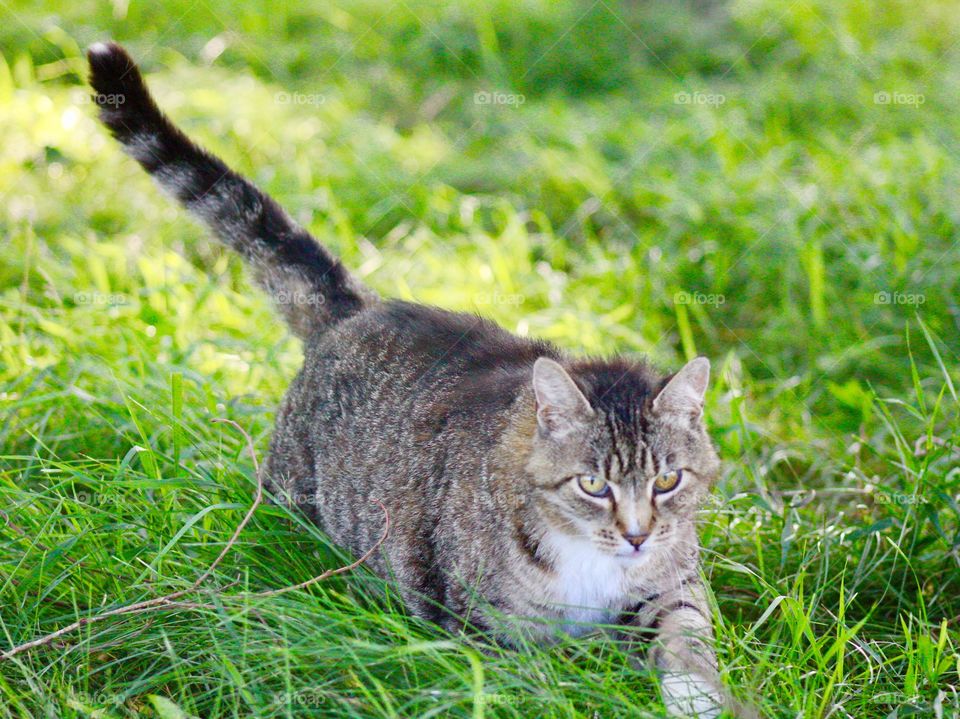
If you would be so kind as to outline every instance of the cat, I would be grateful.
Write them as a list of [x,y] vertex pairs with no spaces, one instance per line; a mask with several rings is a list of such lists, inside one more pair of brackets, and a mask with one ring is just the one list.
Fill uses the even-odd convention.
[[256,278],[304,346],[304,364],[280,406],[263,472],[273,494],[305,513],[339,544],[359,555],[376,542],[384,526],[382,502],[391,517],[392,531],[370,566],[398,583],[410,611],[455,632],[469,626],[509,645],[520,633],[550,643],[562,632],[579,636],[597,623],[614,624],[624,638],[649,649],[648,658],[659,671],[664,704],[674,716],[717,717],[725,707],[740,714],[721,685],[716,663],[710,607],[700,573],[695,516],[721,466],[702,419],[710,368],[707,358],[695,358],[670,377],[661,375],[645,362],[626,359],[575,359],[546,342],[521,338],[480,317],[380,297],[361,282],[263,192],[192,142],[159,110],[131,57],[117,43],[100,44],[89,49],[90,78],[102,121],[124,148],[158,183],[252,265]]

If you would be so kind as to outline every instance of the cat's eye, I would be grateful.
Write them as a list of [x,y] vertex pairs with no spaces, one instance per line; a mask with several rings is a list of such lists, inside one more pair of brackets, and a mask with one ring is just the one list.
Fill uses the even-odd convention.
[[590,495],[596,497],[606,497],[610,492],[609,484],[605,480],[594,475],[580,475],[577,479],[578,485],[581,490]]
[[654,493],[666,493],[676,488],[682,477],[682,470],[678,469],[666,472],[658,476],[654,481]]

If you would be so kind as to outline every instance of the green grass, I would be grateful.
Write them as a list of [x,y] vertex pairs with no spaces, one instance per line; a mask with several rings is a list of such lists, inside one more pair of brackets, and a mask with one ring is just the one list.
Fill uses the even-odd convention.
[[[300,361],[300,350],[239,266],[163,196],[97,125],[84,88],[81,48],[98,39],[118,37],[142,60],[161,103],[189,132],[261,184],[381,293],[489,314],[509,328],[583,352],[647,354],[666,369],[699,352],[715,361],[708,417],[726,469],[701,523],[707,573],[715,595],[721,662],[728,685],[774,717],[959,716],[960,652],[960,356],[960,115],[960,8],[950,2],[787,0],[724,3],[368,0],[352,3],[109,3],[0,3],[0,648],[20,644],[99,611],[189,586],[219,553],[251,502],[255,479],[241,436],[210,419],[234,418],[266,449],[274,409]],[[245,592],[293,584],[347,560],[314,529],[283,509],[264,505],[194,601],[204,607],[113,618],[0,665],[0,717],[100,717],[193,716],[427,716],[582,717],[655,716],[662,712],[651,675],[635,672],[617,647],[597,636],[548,649],[500,650],[450,636],[405,615],[394,591],[364,569],[282,597],[250,599]],[[515,96],[505,104],[477,103],[477,92]]]

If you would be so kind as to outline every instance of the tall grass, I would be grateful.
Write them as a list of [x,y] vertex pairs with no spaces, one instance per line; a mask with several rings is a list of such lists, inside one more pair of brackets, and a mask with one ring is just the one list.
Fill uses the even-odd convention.
[[[162,104],[188,131],[272,193],[369,283],[383,293],[485,314],[511,329],[592,354],[643,353],[667,369],[700,352],[715,360],[708,418],[726,467],[702,522],[705,569],[714,593],[721,666],[734,692],[777,717],[956,717],[960,679],[960,503],[957,150],[958,8],[952,3],[822,1],[705,3],[523,2],[192,3],[81,3],[21,3],[0,8],[0,231],[0,647],[8,648],[105,609],[188,587],[218,555],[251,501],[255,478],[241,438],[209,420],[226,416],[248,429],[264,452],[275,407],[301,359],[298,347],[232,258],[164,198],[97,126],[83,83],[82,47],[110,35],[141,57]],[[296,593],[251,600],[248,591],[295,584],[348,559],[302,518],[266,504],[195,599],[196,607],[106,620],[0,665],[0,717],[353,716],[617,717],[661,715],[655,682],[600,633],[554,647],[506,650],[450,635],[406,615],[393,588],[362,569]]]

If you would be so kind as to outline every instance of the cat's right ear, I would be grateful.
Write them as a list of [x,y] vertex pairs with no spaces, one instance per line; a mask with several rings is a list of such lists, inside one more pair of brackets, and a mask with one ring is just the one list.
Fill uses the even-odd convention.
[[588,401],[572,379],[559,363],[546,357],[539,357],[533,366],[533,387],[536,399],[538,426],[543,433],[554,438],[561,438],[582,427],[595,415]]

